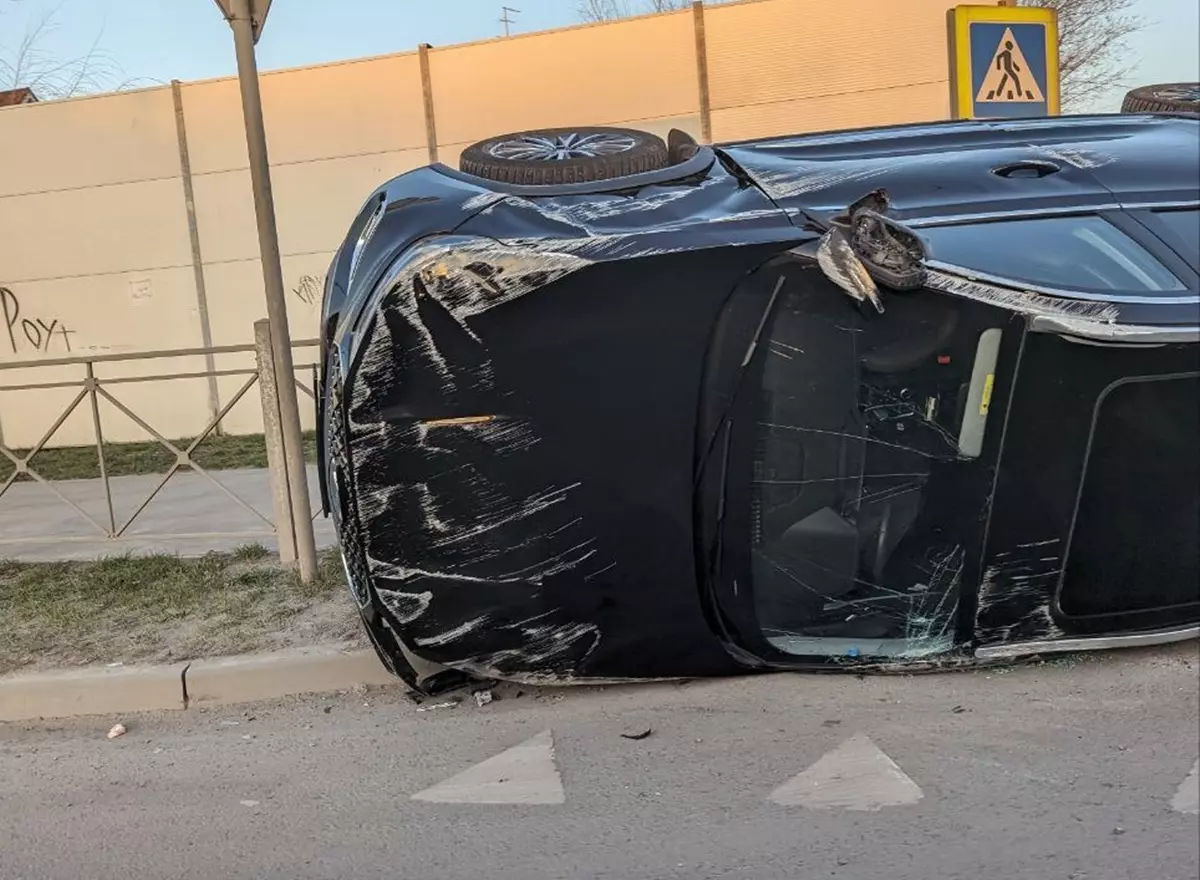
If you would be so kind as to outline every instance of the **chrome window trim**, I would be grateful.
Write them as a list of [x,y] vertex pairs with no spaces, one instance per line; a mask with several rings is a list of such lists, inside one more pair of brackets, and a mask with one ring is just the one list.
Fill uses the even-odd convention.
[[1041,641],[1031,641],[981,646],[975,650],[974,655],[977,659],[1002,659],[1047,653],[1060,653],[1170,644],[1200,638],[1200,626],[1189,626],[1142,633],[1108,636],[1088,636]]
[[994,275],[957,264],[949,263],[930,258],[926,263],[927,267],[974,280],[981,281],[1014,290],[1022,291],[1060,298],[1109,303],[1146,304],[1200,304],[1200,294],[1190,293],[1184,296],[1138,295],[1115,293],[1106,293],[1046,287],[1021,281],[1017,279]]
[[1019,220],[1053,216],[1086,215],[1110,211],[1190,209],[1200,209],[1200,201],[1188,200],[1182,201],[1128,203],[1108,203],[1093,205],[1060,206],[1026,210],[1024,209],[903,219],[902,212],[897,211],[897,219],[906,226],[914,229],[950,225],[966,225],[977,222],[987,222],[995,220]]
[[1200,342],[1200,326],[1189,326],[1113,325],[1039,314],[1031,319],[1030,332],[1062,335],[1071,341],[1088,342],[1109,346],[1136,347],[1194,343]]

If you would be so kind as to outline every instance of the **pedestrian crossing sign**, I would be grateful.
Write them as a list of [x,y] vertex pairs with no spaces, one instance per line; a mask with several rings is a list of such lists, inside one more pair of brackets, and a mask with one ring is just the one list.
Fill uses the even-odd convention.
[[953,114],[955,118],[1012,118],[1056,115],[1059,111],[1058,33],[1055,10],[1049,8],[1020,6],[958,6],[948,12]]

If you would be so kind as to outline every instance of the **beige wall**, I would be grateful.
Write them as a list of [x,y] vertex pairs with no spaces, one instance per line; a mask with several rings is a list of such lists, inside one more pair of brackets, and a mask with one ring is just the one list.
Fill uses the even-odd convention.
[[[203,337],[172,90],[163,88],[0,109],[0,281],[13,330],[0,324],[0,363],[88,355],[199,347]],[[945,13],[952,0],[748,0],[705,8],[712,133],[716,141],[944,117],[949,116]],[[455,165],[464,146],[498,132],[573,124],[629,125],[665,135],[672,126],[702,136],[694,15],[687,11],[429,50],[428,56],[439,160]],[[263,74],[262,88],[292,333],[298,339],[316,336],[320,286],[335,247],[366,195],[385,180],[430,161],[419,54],[411,53]],[[265,313],[237,80],[223,79],[181,85],[209,332],[215,346],[251,342],[253,322]],[[75,391],[3,391],[5,385],[79,378],[82,366],[0,371],[0,436],[8,446],[30,446],[39,440]],[[113,385],[113,393],[168,437],[185,436],[200,430],[210,417],[207,379]],[[204,370],[203,358],[98,365],[102,378]],[[92,415],[84,405],[58,431],[49,445],[90,443]],[[230,434],[261,430],[257,399],[252,394],[235,407],[223,426]],[[105,403],[101,411],[107,437],[144,440],[145,432]],[[217,369],[250,368],[252,355],[220,355]],[[228,401],[243,379],[223,376],[217,382],[221,401]],[[302,395],[302,419],[312,423],[310,400]],[[312,362],[310,349],[297,353],[297,363]]]

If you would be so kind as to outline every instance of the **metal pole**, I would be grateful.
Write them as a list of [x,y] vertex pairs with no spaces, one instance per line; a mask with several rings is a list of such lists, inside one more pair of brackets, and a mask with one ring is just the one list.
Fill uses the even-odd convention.
[[303,455],[302,438],[283,280],[255,50],[250,0],[233,0],[230,23],[234,34],[250,168],[254,197],[262,267],[276,376],[286,468],[301,581],[308,583],[316,576],[317,563],[306,467]]
[[711,144],[713,140],[706,27],[704,4],[698,0],[692,4],[693,16],[695,52],[697,71],[698,97],[701,131],[701,143]]

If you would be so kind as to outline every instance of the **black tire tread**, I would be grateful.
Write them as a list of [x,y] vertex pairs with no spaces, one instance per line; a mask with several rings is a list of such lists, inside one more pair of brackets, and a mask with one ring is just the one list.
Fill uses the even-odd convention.
[[1156,93],[1161,89],[1180,86],[1196,86],[1192,83],[1170,83],[1149,85],[1133,89],[1127,93],[1123,101],[1121,109],[1123,113],[1161,112],[1200,112],[1200,101],[1176,100],[1168,100],[1157,97]]
[[[558,185],[601,181],[658,170],[669,166],[667,145],[659,137],[639,130],[615,128],[576,127],[569,129],[533,130],[508,134],[480,141],[466,148],[461,155],[459,165],[461,171],[480,178],[518,185]],[[496,159],[488,154],[487,149],[496,142],[525,135],[552,135],[562,131],[609,132],[633,136],[638,142],[632,149],[624,153],[592,158],[583,158],[557,162]]]

